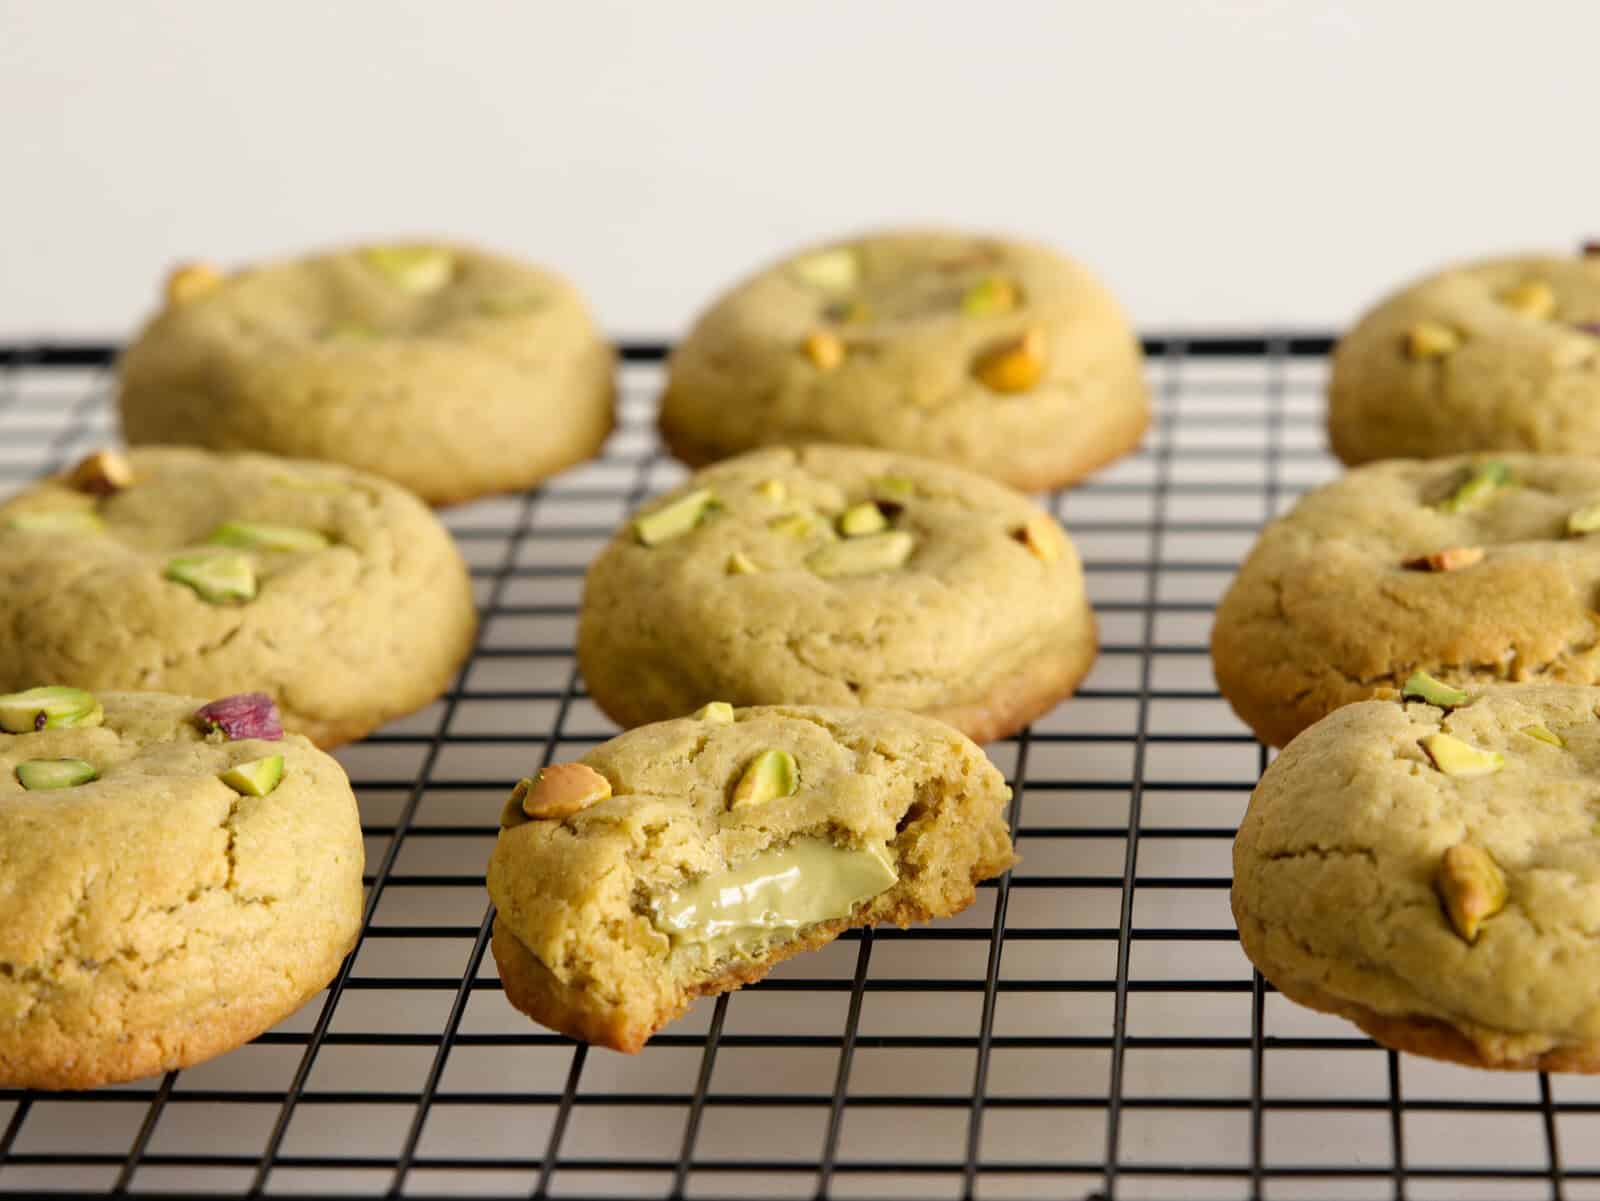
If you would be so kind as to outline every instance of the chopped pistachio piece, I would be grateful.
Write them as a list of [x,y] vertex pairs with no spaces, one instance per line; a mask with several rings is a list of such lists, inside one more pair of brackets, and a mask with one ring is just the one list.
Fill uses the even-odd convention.
[[213,544],[248,549],[290,552],[310,552],[325,549],[329,544],[328,538],[315,530],[298,527],[239,521],[228,521],[217,528],[207,540]]
[[67,536],[99,533],[105,528],[103,520],[92,509],[76,509],[44,510],[18,513],[7,519],[6,527],[23,533]]
[[726,574],[733,575],[759,574],[760,569],[749,557],[742,552],[737,551],[730,554],[725,570]]
[[103,710],[92,693],[79,688],[51,685],[0,696],[0,730],[14,734],[35,732],[50,728],[67,728],[102,724]]
[[215,290],[223,282],[223,275],[216,267],[208,263],[196,262],[177,266],[168,276],[165,285],[165,297],[168,303],[176,305],[190,302]]
[[1510,894],[1505,874],[1488,852],[1472,844],[1464,842],[1448,849],[1442,857],[1435,880],[1435,885],[1452,925],[1460,936],[1470,943],[1476,941],[1482,922],[1503,909]]
[[1445,357],[1460,348],[1462,342],[1461,336],[1451,327],[1432,321],[1422,321],[1411,327],[1406,336],[1406,349],[1411,358],[1426,359]]
[[808,359],[821,371],[826,372],[834,370],[843,363],[846,356],[846,346],[837,335],[825,330],[815,330],[807,334],[802,345]]
[[270,695],[260,691],[227,696],[201,706],[194,714],[195,724],[203,734],[219,733],[224,740],[259,739],[273,741],[281,740],[284,734],[280,715]]
[[734,708],[729,702],[715,701],[706,704],[692,715],[694,719],[708,722],[714,724],[731,724],[734,720]]
[[1558,748],[1565,748],[1566,744],[1562,738],[1542,724],[1535,724],[1520,728],[1519,732],[1536,740]]
[[860,263],[854,251],[846,247],[836,248],[815,252],[796,259],[791,264],[792,272],[810,286],[824,291],[835,292],[848,290],[856,285],[860,275]]
[[961,311],[967,315],[980,316],[1010,312],[1017,306],[1018,292],[1014,284],[1008,279],[998,276],[986,276],[970,286],[961,298]]
[[390,282],[407,292],[420,295],[435,291],[446,284],[451,277],[454,267],[453,259],[449,252],[437,247],[421,246],[374,246],[361,251],[361,257],[367,265],[388,278]]
[[794,794],[799,786],[798,768],[792,753],[781,749],[768,749],[760,752],[748,765],[735,786],[730,806],[736,809],[765,803]]
[[890,530],[829,544],[811,553],[805,563],[814,573],[825,578],[873,574],[897,569],[905,563],[912,553],[915,543],[911,534],[903,530]]
[[1463,569],[1474,565],[1483,560],[1485,552],[1482,547],[1449,547],[1429,554],[1405,561],[1404,566],[1410,569],[1437,572],[1448,572]]
[[877,504],[869,501],[860,503],[847,508],[838,518],[838,528],[840,533],[847,537],[856,537],[878,533],[888,528],[888,519]]
[[999,393],[1016,393],[1031,390],[1043,376],[1047,347],[1043,330],[1036,327],[1029,330],[1018,339],[986,352],[977,359],[973,369],[975,376],[987,387]]
[[811,515],[799,512],[794,512],[770,519],[767,523],[768,528],[773,531],[790,537],[799,538],[808,536],[813,530],[815,523]]
[[1600,502],[1595,502],[1573,511],[1567,518],[1566,527],[1567,533],[1574,536],[1586,534],[1600,529]]
[[232,600],[250,601],[257,595],[257,579],[254,565],[247,554],[229,551],[181,555],[169,561],[164,572],[166,578],[190,587],[204,600],[210,603],[220,603]]
[[78,786],[96,780],[99,774],[93,766],[84,760],[73,758],[30,760],[19,763],[15,770],[16,778],[24,789],[32,791],[54,790]]
[[1042,561],[1048,564],[1058,561],[1061,555],[1061,539],[1059,530],[1055,523],[1043,514],[1032,517],[1025,525],[1014,531],[1013,536]]
[[1554,314],[1556,307],[1556,297],[1548,284],[1542,281],[1533,280],[1517,285],[1502,292],[1499,297],[1502,304],[1523,316],[1536,320],[1547,320]]
[[915,484],[910,478],[896,476],[883,476],[872,481],[873,494],[880,499],[903,503],[913,498],[915,491]]
[[757,491],[763,498],[774,503],[781,503],[787,499],[787,488],[783,481],[775,478],[771,478],[761,482],[758,486]]
[[522,778],[512,791],[512,801],[519,800],[523,811],[528,817],[543,820],[562,820],[612,796],[612,786],[606,777],[586,764],[574,762],[553,764],[542,769],[534,779]]
[[275,754],[236,765],[218,775],[221,782],[239,794],[252,797],[265,797],[277,788],[284,776],[284,755]]
[[68,476],[68,482],[75,489],[97,495],[108,495],[129,487],[134,479],[131,466],[123,455],[111,450],[100,450],[88,456],[77,464]]
[[1481,750],[1447,733],[1435,733],[1422,738],[1418,741],[1437,769],[1447,776],[1474,777],[1498,772],[1504,765],[1504,757],[1498,752]]
[[688,493],[649,514],[635,519],[633,523],[637,537],[643,545],[652,547],[682,535],[693,529],[718,502],[712,490],[704,487]]
[[1461,705],[1468,699],[1468,694],[1464,691],[1448,685],[1421,671],[1415,671],[1405,682],[1402,688],[1402,697],[1414,697],[1437,706],[1448,708]]
[[1491,500],[1497,491],[1511,483],[1511,474],[1509,466],[1501,460],[1489,460],[1473,467],[1445,500],[1438,505],[1439,511],[1447,513],[1459,513],[1481,508]]

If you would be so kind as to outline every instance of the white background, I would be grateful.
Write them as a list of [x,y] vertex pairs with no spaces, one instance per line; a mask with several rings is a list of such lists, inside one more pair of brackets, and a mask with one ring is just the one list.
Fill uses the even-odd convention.
[[1084,259],[1108,279],[1145,329],[1336,325],[1402,278],[1448,258],[1517,247],[1567,248],[1600,229],[1600,5],[1590,0],[1502,5],[1394,3],[1038,4],[903,2],[498,5],[427,0],[326,4],[0,2],[0,336],[122,335],[147,309],[166,266],[188,256],[236,262],[365,235],[440,232],[527,254],[573,276],[617,335],[676,334],[717,288],[792,242],[895,221],[959,223],[1044,237]]

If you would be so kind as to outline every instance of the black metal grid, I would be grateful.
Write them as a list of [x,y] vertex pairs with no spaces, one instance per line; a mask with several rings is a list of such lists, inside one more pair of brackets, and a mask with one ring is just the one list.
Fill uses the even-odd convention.
[[[1020,735],[989,748],[1015,787],[1010,814],[1024,862],[959,918],[917,930],[864,932],[787,964],[761,985],[702,1004],[635,1059],[585,1049],[535,1027],[508,1008],[487,955],[482,875],[506,784],[536,764],[576,754],[611,734],[576,676],[571,639],[583,567],[629,508],[682,475],[660,452],[650,427],[663,347],[628,346],[621,427],[600,459],[538,490],[445,514],[471,563],[485,622],[472,661],[440,702],[341,753],[360,797],[370,865],[364,938],[326,994],[248,1047],[184,1073],[85,1094],[0,1093],[0,1195],[295,1195],[1264,1198],[1600,1197],[1600,1087],[1582,1079],[1479,1073],[1382,1051],[1345,1024],[1286,1004],[1242,959],[1226,907],[1233,825],[1267,757],[1215,694],[1205,650],[1212,606],[1261,522],[1335,470],[1320,448],[1325,337],[1149,338],[1157,421],[1141,451],[1082,487],[1050,498],[1082,550],[1105,648],[1080,694]],[[0,494],[111,438],[106,347],[0,346]]]

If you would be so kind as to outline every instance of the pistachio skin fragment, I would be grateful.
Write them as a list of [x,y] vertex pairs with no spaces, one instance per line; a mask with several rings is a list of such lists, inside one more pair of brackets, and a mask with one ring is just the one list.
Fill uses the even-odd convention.
[[281,740],[284,734],[279,713],[271,697],[263,692],[251,692],[220,698],[201,707],[194,714],[195,725],[205,734],[218,732],[227,740],[259,739],[269,741]]
[[68,484],[76,490],[99,496],[110,495],[131,486],[134,481],[134,474],[128,460],[116,451],[104,449],[88,455],[74,467],[67,477]]
[[688,493],[665,506],[634,520],[633,524],[638,541],[648,547],[653,547],[689,532],[719,503],[712,489],[702,488]]
[[790,751],[779,749],[766,749],[757,754],[748,765],[735,786],[731,800],[731,808],[738,809],[762,804],[795,794],[799,786],[799,767]]
[[734,709],[730,703],[722,701],[713,701],[703,706],[692,715],[693,719],[708,722],[714,724],[731,724],[734,720]]
[[1519,732],[1529,737],[1559,749],[1564,749],[1566,745],[1565,740],[1542,724],[1535,724],[1520,728]]
[[512,801],[520,800],[522,810],[528,817],[538,820],[562,820],[612,796],[612,786],[607,778],[586,764],[574,762],[548,765],[535,778],[519,780],[512,793]]
[[71,728],[98,725],[103,722],[104,711],[92,693],[82,689],[56,685],[48,685],[0,696],[0,730],[14,734],[32,733],[51,728]]
[[98,778],[99,772],[85,760],[73,758],[46,760],[29,760],[18,764],[14,772],[18,782],[25,790],[33,791],[55,790],[74,787],[91,782]]
[[169,561],[164,572],[165,578],[189,587],[206,602],[216,604],[237,600],[246,602],[256,598],[258,586],[254,565],[246,554],[230,551],[216,553],[183,555]]
[[1504,757],[1498,752],[1481,750],[1449,734],[1435,733],[1419,739],[1419,743],[1436,768],[1445,775],[1466,778],[1478,777],[1498,772],[1504,765]]
[[1405,682],[1402,688],[1402,697],[1413,697],[1443,708],[1451,708],[1465,703],[1469,696],[1466,692],[1448,685],[1419,670],[1412,673]]
[[1406,336],[1405,349],[1409,357],[1420,360],[1442,358],[1455,352],[1462,344],[1462,337],[1451,327],[1432,321],[1422,321],[1411,327]]
[[900,568],[914,551],[915,542],[911,534],[902,530],[888,530],[881,533],[863,536],[825,545],[807,556],[805,565],[817,575],[827,578],[875,574]]
[[1483,921],[1501,911],[1507,902],[1509,891],[1506,875],[1488,852],[1472,844],[1464,842],[1449,848],[1442,858],[1435,879],[1435,885],[1451,923],[1459,935],[1469,943],[1475,943]]
[[1439,512],[1455,514],[1481,508],[1490,501],[1498,490],[1511,482],[1511,470],[1505,462],[1498,460],[1489,460],[1474,467],[1446,499],[1438,505]]
[[218,775],[221,782],[241,795],[251,797],[264,797],[270,795],[280,784],[284,775],[284,755],[276,754],[236,765]]

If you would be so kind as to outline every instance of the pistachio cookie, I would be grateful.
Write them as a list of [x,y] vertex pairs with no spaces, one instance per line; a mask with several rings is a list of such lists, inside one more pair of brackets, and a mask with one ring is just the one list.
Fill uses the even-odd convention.
[[1483,1067],[1600,1072],[1600,833],[1600,689],[1567,685],[1494,685],[1455,691],[1421,678],[1407,688],[1438,701],[1373,701],[1344,707],[1307,731],[1270,764],[1252,797],[1234,847],[1233,907],[1245,951],[1267,979],[1296,1002],[1347,1017],[1388,1047]]
[[223,274],[203,265],[181,268],[169,280],[165,305],[123,355],[119,365],[122,423],[128,442],[186,444],[336,461],[392,479],[437,505],[530,486],[596,453],[613,426],[614,353],[599,335],[578,293],[558,276],[524,263],[459,246],[410,243],[367,246]]
[[1053,517],[1001,484],[944,464],[867,449],[814,446],[754,451],[701,471],[621,529],[589,568],[579,615],[576,654],[592,697],[623,727],[680,716],[716,698],[743,704],[799,703],[900,708],[939,717],[981,742],[1009,735],[1071,693],[1095,659],[1096,629],[1076,551]]
[[102,451],[73,471],[45,480],[0,506],[0,688],[26,688],[48,680],[93,689],[161,690],[206,695],[265,689],[282,708],[287,726],[326,747],[350,741],[440,695],[471,648],[476,619],[468,573],[449,535],[428,508],[394,484],[335,465],[177,448],[143,448],[123,455]]
[[876,446],[953,462],[1031,492],[1068,484],[1134,449],[1149,420],[1140,346],[1112,295],[1081,266],[1039,245],[952,233],[919,232],[866,236],[811,249],[763,270],[715,302],[673,354],[660,416],[661,433],[674,454],[695,467],[759,445],[821,441]]
[[1395,461],[1362,467],[1308,494],[1263,532],[1218,608],[1211,643],[1214,673],[1222,694],[1262,741],[1280,746],[1339,705],[1392,693],[1419,668],[1452,684],[1540,680],[1600,683],[1600,536],[1600,461],[1549,456],[1507,455],[1498,458]]
[[633,1053],[697,996],[722,993],[762,978],[777,962],[830,941],[847,928],[888,922],[899,926],[955,914],[973,902],[977,882],[1001,873],[1014,862],[1003,806],[1010,794],[1000,773],[969,740],[938,721],[903,713],[858,709],[733,707],[715,702],[694,716],[641,728],[520,782],[506,805],[487,883],[498,911],[491,944],[509,1000],[536,1020],[574,1037]]
[[1503,450],[1600,455],[1600,254],[1575,257],[1529,256],[1487,260],[1458,266],[1415,283],[1383,301],[1344,337],[1333,355],[1327,427],[1333,452],[1350,465],[1391,457],[1431,457],[1478,450]]
[[269,698],[257,693],[211,702],[157,693],[89,693],[60,685],[0,696],[0,964],[0,1085],[9,1088],[80,1089],[185,1067],[233,1049],[291,1013],[328,983],[355,939],[361,922],[363,845],[355,798],[339,764],[298,735],[284,735]]

